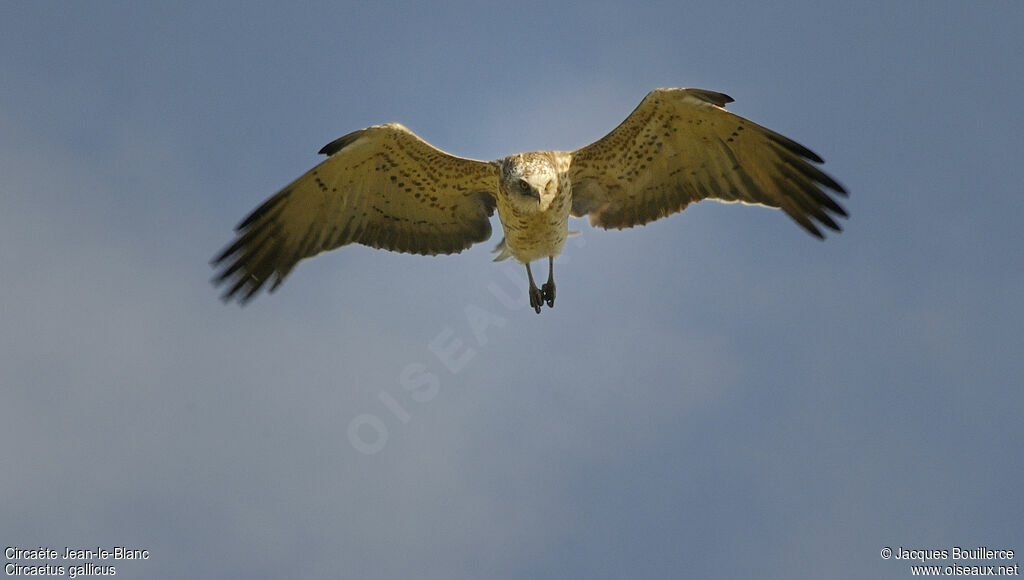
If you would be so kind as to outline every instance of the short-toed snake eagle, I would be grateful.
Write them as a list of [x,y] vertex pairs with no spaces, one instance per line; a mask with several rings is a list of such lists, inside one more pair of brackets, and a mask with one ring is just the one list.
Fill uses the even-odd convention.
[[[683,210],[688,204],[706,199],[778,207],[808,232],[823,239],[819,226],[841,230],[831,215],[848,216],[829,193],[847,195],[843,187],[816,166],[824,161],[804,146],[723,109],[733,99],[721,93],[696,89],[656,89],[613,131],[595,143],[571,152],[548,151],[516,154],[490,162],[455,157],[432,146],[398,123],[379,125],[348,134],[320,149],[328,158],[264,202],[236,227],[237,239],[212,260],[221,269],[214,282],[227,285],[224,298],[246,302],[267,284],[273,292],[300,260],[352,243],[395,251],[429,255],[457,253],[491,236],[490,217],[496,209],[506,237],[498,247],[499,259],[510,256],[527,266],[530,305],[539,313],[543,303],[554,306],[553,259],[560,253],[568,235],[568,217],[589,215],[590,225],[618,229],[640,225]],[[548,281],[538,290],[529,263],[548,258]]]

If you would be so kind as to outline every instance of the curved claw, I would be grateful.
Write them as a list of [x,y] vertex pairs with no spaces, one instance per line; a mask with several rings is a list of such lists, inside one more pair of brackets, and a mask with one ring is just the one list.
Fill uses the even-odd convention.
[[535,283],[529,263],[525,264],[528,277],[529,287],[530,305],[535,309],[536,313],[540,314],[543,302],[544,302],[544,295],[540,289],[538,289]]
[[542,306],[544,302],[544,295],[540,289],[535,286],[531,286],[529,294],[530,294],[530,304],[535,310],[538,315],[541,311]]
[[549,307],[553,307],[554,302],[555,298],[555,284],[553,280],[550,280],[543,285],[541,290],[543,299]]

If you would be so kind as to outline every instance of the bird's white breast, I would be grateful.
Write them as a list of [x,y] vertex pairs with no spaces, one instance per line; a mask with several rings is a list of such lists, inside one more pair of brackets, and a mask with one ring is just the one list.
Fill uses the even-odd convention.
[[568,219],[571,208],[571,182],[566,174],[560,174],[558,194],[545,210],[529,213],[521,211],[499,195],[497,209],[504,231],[506,244],[511,254],[517,261],[526,264],[536,260],[559,255],[568,236]]

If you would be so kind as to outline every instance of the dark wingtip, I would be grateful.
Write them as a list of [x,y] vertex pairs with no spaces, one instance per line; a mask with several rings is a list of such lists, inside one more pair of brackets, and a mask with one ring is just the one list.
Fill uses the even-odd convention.
[[[842,185],[833,179],[830,185],[831,190],[832,188],[836,193],[841,195],[845,197],[849,196],[848,190]],[[845,212],[843,217],[846,217]]]
[[320,154],[331,156],[345,148],[361,136],[366,129],[355,131],[334,140],[323,147],[317,152]]
[[820,240],[824,240],[825,238],[824,234],[814,225],[804,225],[804,229],[809,233],[816,238]]
[[834,202],[833,201],[833,206],[829,206],[834,212],[843,218],[849,218],[849,215],[845,208]]
[[825,161],[817,154],[805,146],[791,139],[773,131],[768,131],[768,136],[770,140],[792,153],[810,160],[821,165]]
[[[815,218],[820,224],[826,227],[833,232],[838,233],[842,233],[843,229],[842,225],[834,220],[826,214],[823,219],[820,217]],[[813,236],[819,240],[823,241],[827,238],[822,231],[815,226],[809,227],[806,225],[801,223],[800,225]],[[843,217],[847,217],[844,212]]]
[[684,89],[690,94],[710,103],[720,107],[724,107],[729,103],[734,102],[734,99],[728,95],[719,92],[702,89]]

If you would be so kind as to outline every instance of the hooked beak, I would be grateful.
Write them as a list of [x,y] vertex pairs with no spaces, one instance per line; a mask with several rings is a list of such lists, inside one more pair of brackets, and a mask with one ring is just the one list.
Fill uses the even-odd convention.
[[540,200],[540,193],[531,186],[529,187],[524,184],[526,183],[522,181],[523,185],[518,191],[518,194],[527,197],[532,198],[539,202]]

